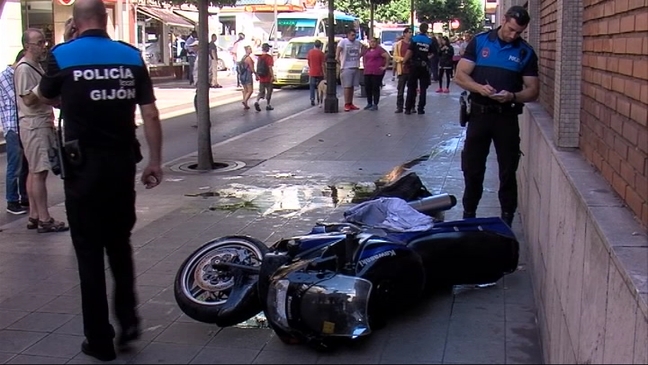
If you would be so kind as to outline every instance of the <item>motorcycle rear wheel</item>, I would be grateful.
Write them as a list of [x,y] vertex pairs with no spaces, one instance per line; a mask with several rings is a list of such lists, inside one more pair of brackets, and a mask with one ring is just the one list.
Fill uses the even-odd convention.
[[229,310],[226,318],[222,318],[222,310],[228,303],[229,295],[235,282],[234,274],[228,269],[219,269],[213,266],[217,263],[227,262],[251,266],[259,266],[268,250],[267,246],[259,240],[246,236],[224,236],[208,242],[196,250],[183,262],[178,271],[174,283],[174,293],[176,301],[182,311],[191,318],[201,322],[221,324],[223,323],[234,324],[242,322],[259,313],[262,309],[255,286],[253,299],[238,303],[235,313]]

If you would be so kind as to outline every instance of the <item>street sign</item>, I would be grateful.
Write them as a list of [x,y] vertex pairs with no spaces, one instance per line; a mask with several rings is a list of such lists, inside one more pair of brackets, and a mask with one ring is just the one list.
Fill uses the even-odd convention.
[[75,1],[76,0],[58,0],[58,1],[61,5],[68,6],[73,5]]

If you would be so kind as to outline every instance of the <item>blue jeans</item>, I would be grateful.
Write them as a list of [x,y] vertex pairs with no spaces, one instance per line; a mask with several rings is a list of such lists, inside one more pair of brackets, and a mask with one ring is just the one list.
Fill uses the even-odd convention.
[[316,77],[310,76],[309,79],[310,99],[313,102],[316,98],[315,93],[318,85],[323,79],[323,77]]
[[28,170],[22,149],[20,144],[19,135],[13,131],[8,131],[5,137],[6,143],[7,166],[6,177],[6,198],[7,202],[25,202],[28,200],[26,190],[26,179]]

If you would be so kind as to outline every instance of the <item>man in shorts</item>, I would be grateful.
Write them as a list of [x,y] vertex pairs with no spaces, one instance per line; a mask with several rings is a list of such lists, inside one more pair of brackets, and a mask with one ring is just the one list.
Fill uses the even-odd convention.
[[336,60],[340,67],[340,78],[342,86],[344,90],[344,98],[345,102],[344,109],[347,112],[353,110],[358,110],[359,108],[353,104],[354,88],[359,86],[362,73],[359,69],[360,64],[360,60],[367,48],[366,46],[356,39],[356,30],[350,29],[347,33],[347,38],[341,40],[338,44],[336,51]]
[[256,102],[254,104],[256,111],[262,111],[259,103],[261,99],[266,99],[266,110],[270,111],[275,109],[270,105],[273,89],[273,84],[274,76],[273,72],[274,60],[272,56],[268,53],[270,50],[270,46],[267,42],[262,45],[262,54],[257,57],[257,66],[256,75],[259,82],[259,91]]
[[41,30],[30,28],[23,33],[22,42],[26,54],[18,63],[14,72],[14,81],[17,101],[20,137],[29,167],[27,179],[27,192],[29,200],[29,216],[27,229],[36,229],[39,233],[68,231],[69,227],[63,222],[57,221],[49,215],[46,180],[51,167],[49,161],[48,152],[56,143],[54,128],[54,116],[52,106],[43,103],[37,95],[37,87],[44,73],[40,63],[43,58],[45,49],[45,36]]

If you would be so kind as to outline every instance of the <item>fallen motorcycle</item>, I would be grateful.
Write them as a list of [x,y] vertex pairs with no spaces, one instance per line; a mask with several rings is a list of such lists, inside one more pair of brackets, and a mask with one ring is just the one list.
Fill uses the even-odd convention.
[[[183,313],[196,320],[224,327],[236,325],[263,311],[270,326],[282,341],[289,343],[306,343],[326,347],[340,339],[354,339],[367,336],[376,328],[383,326],[391,315],[416,302],[427,291],[440,286],[492,283],[517,269],[519,244],[509,226],[499,218],[475,218],[455,221],[437,222],[428,230],[396,232],[346,222],[336,223],[318,223],[307,234],[281,239],[270,246],[250,236],[225,236],[206,243],[187,258],[176,275],[174,290],[176,300]],[[410,205],[432,216],[457,204],[454,196],[440,194],[410,201]]]

